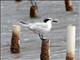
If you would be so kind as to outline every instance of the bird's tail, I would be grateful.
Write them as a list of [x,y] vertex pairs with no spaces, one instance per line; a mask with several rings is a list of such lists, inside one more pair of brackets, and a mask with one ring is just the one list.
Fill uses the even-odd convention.
[[21,20],[19,24],[23,26],[28,27],[30,25],[26,25],[28,24],[22,21]]

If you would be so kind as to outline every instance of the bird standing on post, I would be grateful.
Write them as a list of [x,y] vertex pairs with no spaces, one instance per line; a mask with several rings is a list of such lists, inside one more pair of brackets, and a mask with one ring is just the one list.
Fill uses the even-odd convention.
[[26,24],[25,22],[21,21],[20,23],[24,26],[28,28],[32,31],[39,35],[40,39],[43,40],[44,38],[43,39],[43,34],[49,32],[51,30],[52,26],[52,22],[57,22],[57,19],[53,18],[55,19],[49,18],[46,19],[45,18],[43,22],[39,22]]

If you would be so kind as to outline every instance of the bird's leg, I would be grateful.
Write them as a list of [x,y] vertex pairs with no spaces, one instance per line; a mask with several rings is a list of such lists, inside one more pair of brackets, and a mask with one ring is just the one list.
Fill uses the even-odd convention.
[[41,34],[39,34],[40,39],[43,40],[43,35]]

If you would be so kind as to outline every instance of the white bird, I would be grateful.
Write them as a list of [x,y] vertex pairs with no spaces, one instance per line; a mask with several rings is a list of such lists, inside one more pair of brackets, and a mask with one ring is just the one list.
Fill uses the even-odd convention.
[[25,22],[21,21],[20,23],[24,26],[28,28],[32,31],[39,35],[40,39],[43,40],[43,34],[49,32],[51,30],[52,26],[52,22],[58,22],[57,19],[53,18],[55,19],[49,18],[45,19],[44,18],[43,22],[39,22],[26,24]]

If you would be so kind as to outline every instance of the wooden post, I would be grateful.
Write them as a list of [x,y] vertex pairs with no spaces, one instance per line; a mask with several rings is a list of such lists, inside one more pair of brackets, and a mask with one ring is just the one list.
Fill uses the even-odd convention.
[[50,60],[50,40],[46,39],[43,39],[42,42],[41,48],[41,52],[40,59],[43,60]]
[[65,5],[66,11],[73,11],[73,8],[71,0],[65,0]]
[[20,31],[20,26],[18,25],[13,25],[13,28],[11,41],[11,45],[10,49],[11,53],[19,53],[20,52],[20,48],[19,43],[20,43],[19,39]]
[[14,0],[17,2],[21,2],[23,0]]
[[66,60],[75,60],[75,34],[76,36],[75,32],[76,30],[75,26],[68,26],[67,31],[67,49]]
[[31,18],[36,17],[37,17],[38,9],[38,7],[33,5],[32,7],[31,5],[30,12],[30,16]]

